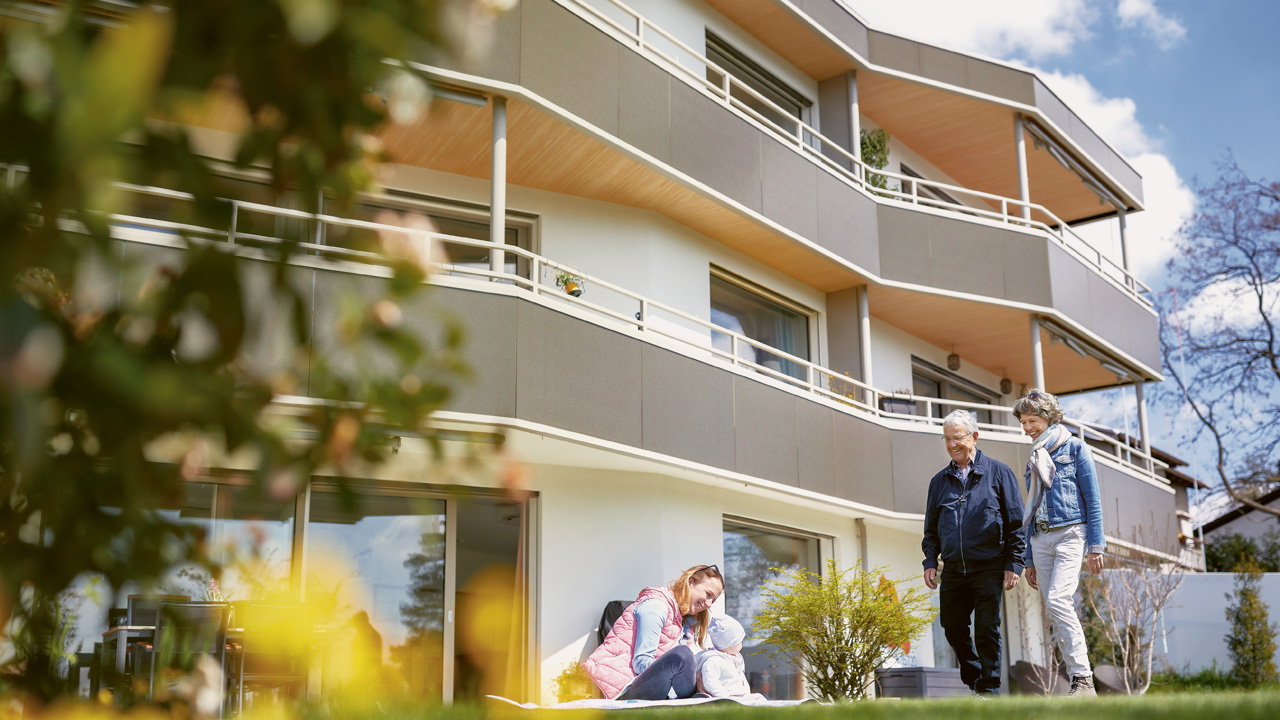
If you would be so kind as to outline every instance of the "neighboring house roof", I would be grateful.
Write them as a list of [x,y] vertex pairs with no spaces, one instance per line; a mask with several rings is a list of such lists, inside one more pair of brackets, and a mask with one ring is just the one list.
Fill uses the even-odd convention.
[[[1169,465],[1161,473],[1171,484],[1186,487],[1201,489],[1208,489],[1210,485],[1174,468],[1188,466],[1187,462],[1163,450],[1152,445],[1150,451],[1153,458]],[[1135,449],[1141,449],[1141,440],[1117,429],[1095,423],[1083,423],[1086,427],[1086,439],[1094,433],[1101,436],[1107,436],[1126,444]]]
[[[1254,511],[1255,508],[1244,505],[1240,505],[1207,522],[1202,526],[1203,532],[1208,533]],[[1259,504],[1268,505],[1280,499],[1280,486],[1255,499]]]

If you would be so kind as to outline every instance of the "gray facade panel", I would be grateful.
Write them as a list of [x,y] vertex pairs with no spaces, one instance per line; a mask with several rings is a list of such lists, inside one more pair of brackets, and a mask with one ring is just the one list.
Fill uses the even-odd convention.
[[860,380],[864,378],[861,359],[860,319],[858,305],[858,288],[851,288],[827,294],[826,299],[828,335],[828,360],[830,368],[839,373],[843,373]]
[[770,138],[761,138],[762,200],[762,211],[766,216],[788,228],[805,238],[817,238],[818,218],[816,185],[819,168],[793,150]]
[[621,69],[619,138],[664,163],[670,162],[670,75],[636,53],[624,52],[621,56]]
[[1010,231],[995,231],[1005,237],[1000,250],[1004,259],[1003,266],[1005,297],[1010,300],[1046,306],[1052,304],[1052,288],[1048,254],[1049,240],[1041,236],[1022,234]]
[[639,341],[528,302],[519,302],[517,312],[517,331],[519,350],[516,392],[517,415],[521,418],[637,447],[642,446],[641,358]]
[[796,404],[796,415],[798,458],[798,485],[804,489],[832,496],[840,496],[840,488],[836,482],[834,459],[835,448],[834,419],[835,411],[816,403],[798,400]]
[[868,41],[868,29],[844,7],[834,0],[799,0],[795,4],[806,14],[851,49],[855,53],[864,58],[869,58]]
[[794,487],[799,481],[796,405],[800,400],[787,393],[746,378],[734,377],[734,417],[738,440],[735,444],[736,471]]
[[881,243],[878,234],[878,213],[876,203],[825,171],[819,170],[816,175],[818,224],[815,241],[820,246],[850,261],[872,273],[879,274],[881,269]]
[[511,10],[497,14],[493,22],[493,33],[491,44],[484,53],[472,53],[470,57],[461,57],[456,53],[435,53],[430,56],[415,59],[432,65],[509,83],[520,83],[522,3],[514,3]]
[[671,158],[675,167],[753,210],[761,212],[760,132],[725,108],[682,83],[671,83]]
[[890,437],[892,458],[892,480],[894,488],[895,510],[899,512],[924,513],[930,479],[950,462],[939,435],[910,432],[893,432]]
[[620,45],[602,32],[551,0],[527,0],[521,4],[522,40],[520,47],[520,84],[608,133],[618,135],[619,128]]
[[891,509],[895,507],[894,466],[892,460],[890,431],[867,421],[838,412],[832,417],[835,442],[835,468],[836,496],[881,508]]
[[[821,81],[818,86],[819,106],[819,132],[846,151],[852,152],[852,128],[851,103],[849,93],[849,78],[847,73],[843,73]],[[849,159],[824,143],[821,151],[826,157],[846,170],[851,169],[852,163]]]
[[735,444],[733,374],[653,346],[644,345],[642,351],[642,381],[643,445],[645,449],[716,467],[731,469],[735,466]]
[[441,320],[454,320],[460,322],[466,334],[462,354],[471,369],[471,377],[453,388],[453,396],[445,408],[450,410],[505,417],[516,417],[516,386],[518,370],[518,349],[514,339],[517,335],[517,306],[521,301],[514,298],[471,291],[434,287],[421,299],[422,309],[411,312],[411,308],[405,307],[406,323],[424,332],[442,327]]
[[931,286],[984,296],[1001,298],[1005,296],[1002,247],[1001,239],[991,228],[949,218],[928,215]]
[[1110,536],[1176,555],[1178,524],[1176,513],[1176,496],[1103,464],[1096,464],[1101,494],[1104,532]]
[[868,33],[869,45],[869,59],[874,64],[917,75],[920,75],[919,43],[892,35],[876,31],[871,29]]
[[1033,75],[1029,73],[1013,69],[985,60],[970,57],[966,59],[968,67],[967,71],[970,89],[977,92],[1008,99],[1031,106],[1036,101]]
[[928,45],[921,44],[919,49],[921,74],[926,77],[958,87],[965,88],[970,87],[967,58],[961,54]]
[[878,209],[877,216],[879,236],[880,274],[883,278],[924,285],[931,284],[929,229],[929,218],[925,213],[882,205]]
[[1049,243],[1048,252],[1052,290],[1053,307],[1080,323],[1088,327],[1092,324],[1091,310],[1089,298],[1089,275],[1091,271],[1056,243]]

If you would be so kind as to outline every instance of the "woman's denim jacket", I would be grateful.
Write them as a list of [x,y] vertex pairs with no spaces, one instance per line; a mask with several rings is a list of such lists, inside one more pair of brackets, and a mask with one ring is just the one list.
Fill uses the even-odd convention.
[[[1042,530],[1034,518],[1029,533],[1035,534],[1083,522],[1086,524],[1085,553],[1102,553],[1105,549],[1101,500],[1095,467],[1090,448],[1076,436],[1071,436],[1051,457],[1055,465],[1054,481],[1043,501],[1048,523]],[[1029,535],[1026,550],[1026,567],[1035,567],[1031,543]],[[1029,472],[1024,476],[1029,494],[1032,478]]]

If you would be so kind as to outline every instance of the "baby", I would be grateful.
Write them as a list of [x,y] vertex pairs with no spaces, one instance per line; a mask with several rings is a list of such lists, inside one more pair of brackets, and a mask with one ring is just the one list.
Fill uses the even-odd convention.
[[708,631],[714,649],[704,650],[696,656],[696,682],[698,691],[714,697],[746,696],[751,692],[744,672],[745,664],[740,653],[745,636],[745,630],[739,622],[726,615],[712,617]]

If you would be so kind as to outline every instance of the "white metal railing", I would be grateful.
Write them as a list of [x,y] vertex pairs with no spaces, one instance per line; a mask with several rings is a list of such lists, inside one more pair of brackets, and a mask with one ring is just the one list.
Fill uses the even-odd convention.
[[[338,260],[369,264],[386,264],[387,257],[379,253],[304,241],[288,241],[274,237],[236,231],[241,219],[255,214],[316,223],[314,238],[323,238],[328,227],[361,229],[411,239],[421,257],[438,273],[512,285],[541,297],[569,304],[624,327],[682,345],[695,354],[709,355],[740,369],[762,375],[797,392],[816,397],[846,411],[940,428],[944,414],[957,408],[989,413],[992,421],[978,423],[981,431],[1017,440],[1024,436],[1009,407],[887,392],[684,311],[517,246],[504,244],[500,251],[526,261],[529,275],[489,269],[488,261],[471,265],[443,261],[449,245],[492,251],[492,242],[448,235],[415,228],[307,212],[239,200],[223,200],[230,205],[231,226],[224,230],[116,213],[109,218],[117,227],[146,229],[225,243],[256,246],[280,246],[287,243],[298,251]],[[1163,482],[1154,471],[1167,465],[1119,440],[1100,433],[1073,419],[1064,421],[1080,438],[1110,446],[1105,460],[1131,472]],[[544,284],[543,277],[561,271],[576,275],[596,293],[605,290],[628,305],[620,309],[567,294],[556,286]],[[159,188],[120,184],[127,191],[178,200],[193,200],[190,194]],[[716,334],[728,338],[728,351],[713,345]],[[759,353],[777,361],[779,369],[760,362]],[[748,347],[757,355],[755,360],[742,356]],[[699,332],[696,336],[679,330],[691,326]],[[794,374],[780,371],[785,364],[797,369]]]
[[[917,205],[923,205],[1042,231],[1070,253],[1089,265],[1122,291],[1147,306],[1152,306],[1151,288],[1075,232],[1061,219],[1043,205],[871,167],[847,150],[736,78],[720,66],[619,0],[605,0],[628,17],[634,28],[628,27],[585,0],[559,0],[581,9],[607,28],[620,35],[636,49],[645,51],[659,60],[678,77],[788,141],[790,147],[844,181],[867,192]],[[999,211],[947,201],[921,194],[921,189],[935,189],[953,197],[958,195],[1000,207]],[[682,61],[653,42],[655,35],[704,67],[702,72],[686,67]],[[751,98],[786,119],[787,128],[741,100],[742,95]],[[898,189],[880,188],[868,181],[872,176],[897,181]],[[719,83],[706,78],[707,68],[719,77]],[[1029,216],[1042,215],[1044,220],[1023,218],[1024,208]]]

